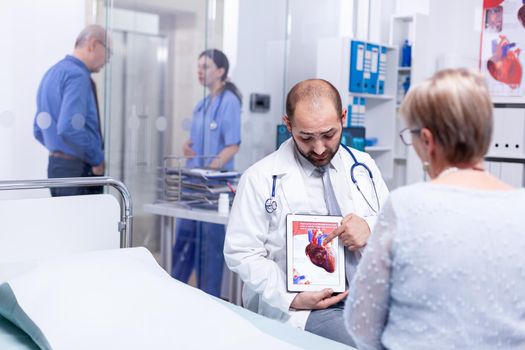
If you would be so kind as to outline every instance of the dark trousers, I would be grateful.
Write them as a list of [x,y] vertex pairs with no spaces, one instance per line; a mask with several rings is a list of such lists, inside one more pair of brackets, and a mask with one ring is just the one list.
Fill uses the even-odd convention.
[[[48,178],[57,178],[80,177],[88,177],[97,176],[92,173],[90,165],[80,160],[74,159],[67,159],[51,156],[49,156],[48,167]],[[103,193],[103,186],[96,186],[94,187],[74,187],[52,188],[50,189],[52,197],[63,196],[81,195],[94,194],[99,194]]]
[[209,223],[199,222],[192,220],[178,219],[176,226],[176,241],[173,250],[173,261],[172,276],[182,282],[187,283],[194,267],[197,275],[197,287],[205,292],[214,296],[220,297],[224,260],[223,251],[225,235],[225,229],[224,225]]
[[344,323],[344,302],[341,302],[329,308],[317,310],[312,310],[308,318],[305,326],[305,330],[320,336],[354,347],[356,347],[356,344],[346,329]]

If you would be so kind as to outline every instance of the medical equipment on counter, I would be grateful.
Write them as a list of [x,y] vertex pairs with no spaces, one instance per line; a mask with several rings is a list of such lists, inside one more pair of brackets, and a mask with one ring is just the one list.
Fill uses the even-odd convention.
[[[236,183],[241,174],[240,172],[203,168],[187,168],[184,166],[189,158],[176,156],[166,156],[164,160],[163,177],[160,182],[162,186],[159,197],[159,201],[175,202],[190,207],[198,207],[204,209],[208,209],[217,210],[219,197],[221,193],[232,193],[231,200],[235,193]],[[211,160],[217,158],[216,156],[197,156],[191,158],[202,158]]]
[[[380,204],[377,192],[375,183],[372,172],[366,164],[359,162],[353,153],[350,148],[343,144],[341,145],[350,155],[355,163],[351,166],[350,172],[350,176],[353,183],[356,187],[368,206],[373,212],[377,214],[380,209]],[[364,168],[368,174],[373,187],[374,192],[377,205],[376,208],[373,207],[362,191],[354,174],[355,169],[359,167]],[[273,180],[272,185],[271,195],[265,202],[265,210],[270,214],[274,212],[277,208],[277,203],[275,199],[275,194],[277,175],[272,175]]]

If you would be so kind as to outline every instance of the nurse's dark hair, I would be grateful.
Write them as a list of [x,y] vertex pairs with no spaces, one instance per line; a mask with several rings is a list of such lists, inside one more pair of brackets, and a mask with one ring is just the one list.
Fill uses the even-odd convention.
[[337,89],[329,82],[322,79],[309,79],[297,83],[289,92],[286,99],[286,113],[289,120],[293,122],[296,107],[298,103],[304,100],[307,100],[312,102],[320,98],[328,98],[332,103],[335,110],[341,119],[342,117],[342,104],[340,95]]
[[222,68],[224,69],[224,73],[221,79],[225,84],[224,89],[232,92],[238,99],[242,106],[242,95],[240,91],[235,84],[228,80],[229,62],[227,56],[221,51],[217,49],[207,49],[200,54],[199,57],[200,58],[204,56],[210,58],[219,69]]

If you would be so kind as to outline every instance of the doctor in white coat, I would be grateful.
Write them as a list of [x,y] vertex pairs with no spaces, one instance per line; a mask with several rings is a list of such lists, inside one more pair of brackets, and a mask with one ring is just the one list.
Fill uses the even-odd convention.
[[[287,96],[286,111],[283,121],[292,135],[279,149],[250,167],[241,178],[231,212],[226,235],[224,250],[225,260],[230,269],[238,274],[244,283],[243,294],[244,307],[271,318],[280,320],[319,335],[353,346],[353,341],[344,328],[342,309],[347,292],[334,295],[332,290],[327,288],[316,292],[288,292],[286,285],[286,214],[300,214],[325,215],[329,214],[324,197],[324,189],[321,177],[315,169],[319,167],[327,167],[343,220],[340,227],[333,232],[345,245],[347,281],[351,280],[361,253],[376,221],[378,211],[388,195],[388,190],[375,163],[369,155],[354,149],[340,147],[343,126],[346,121],[346,110],[342,108],[340,95],[328,81],[315,79],[301,82],[294,86]],[[353,173],[359,189],[351,179],[351,167],[356,161],[365,165],[355,167]]]

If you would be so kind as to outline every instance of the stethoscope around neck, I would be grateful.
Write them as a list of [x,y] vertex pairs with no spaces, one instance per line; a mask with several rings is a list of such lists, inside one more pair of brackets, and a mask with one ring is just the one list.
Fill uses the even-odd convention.
[[[350,148],[343,144],[340,145],[349,153],[353,160],[353,164],[350,169],[350,176],[351,180],[356,187],[358,191],[370,209],[376,214],[380,211],[380,204],[372,171],[370,169],[367,165],[362,162],[359,162],[353,153]],[[356,178],[354,174],[355,170],[360,167],[364,168],[368,174],[373,188],[376,201],[376,207],[374,208],[366,197],[362,191]],[[276,210],[278,206],[277,202],[275,198],[275,194],[277,179],[278,175],[272,175],[272,184],[271,195],[265,202],[265,210],[270,214]]]
[[[219,101],[217,106],[214,111],[212,120],[211,121],[209,125],[209,129],[212,131],[216,130],[218,126],[217,119],[217,114],[222,102],[224,93],[224,89],[218,97]],[[203,111],[203,118],[205,118],[206,112],[207,112],[210,107],[211,109],[212,100],[211,95],[208,104],[206,105],[207,101],[203,102],[205,104],[202,109]]]

